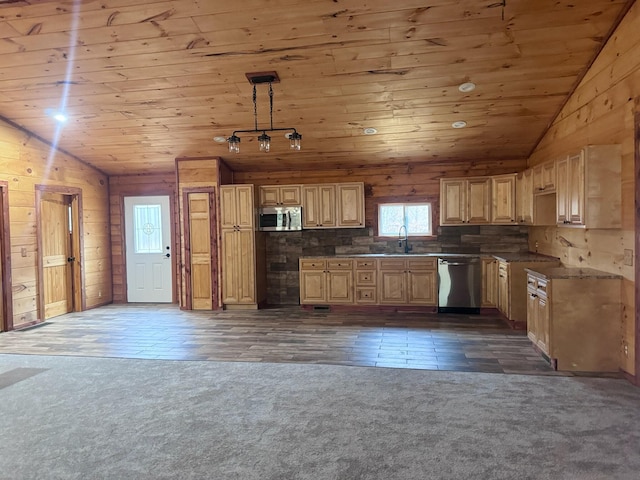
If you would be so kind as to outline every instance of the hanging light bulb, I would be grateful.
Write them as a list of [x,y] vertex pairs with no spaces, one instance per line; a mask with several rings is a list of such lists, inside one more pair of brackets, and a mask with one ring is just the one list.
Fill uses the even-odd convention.
[[299,151],[301,148],[301,141],[302,135],[295,131],[289,135],[290,144],[290,148],[293,150]]
[[266,134],[267,133],[263,131],[263,132],[258,138],[259,144],[259,148],[261,152],[269,152],[270,148],[270,143],[271,137]]
[[227,139],[227,141],[229,145],[229,152],[234,153],[239,153],[240,149],[239,150],[240,144],[240,138],[234,134]]

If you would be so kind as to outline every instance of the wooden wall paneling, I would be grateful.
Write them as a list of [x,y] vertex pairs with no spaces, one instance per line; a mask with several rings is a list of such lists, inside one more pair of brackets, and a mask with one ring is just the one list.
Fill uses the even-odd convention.
[[[629,343],[631,338],[628,334],[633,333],[635,337],[633,344],[633,350],[630,356],[633,360],[634,366],[634,370],[630,372],[634,377],[636,384],[640,384],[640,277],[640,269],[637,264],[637,255],[634,254],[636,264],[634,281],[635,281],[634,289],[635,309],[633,317],[635,321],[628,321],[628,315],[627,318],[626,327],[623,333],[623,356],[625,347],[629,349],[631,345]],[[640,233],[637,228],[640,224],[640,112],[636,112],[634,118],[634,142],[635,146],[634,159],[635,196],[634,200],[635,210],[635,234],[634,242],[636,254],[640,251]]]
[[[11,213],[11,241],[14,259],[20,258],[20,266],[12,269],[14,299],[18,299],[21,305],[14,309],[14,327],[38,321],[35,307],[37,295],[36,285],[37,271],[36,261],[37,251],[36,234],[35,189],[38,184],[56,187],[64,193],[73,193],[75,188],[83,191],[82,217],[78,219],[83,226],[92,225],[91,234],[108,224],[106,176],[79,160],[56,150],[38,138],[3,122],[0,126],[0,140],[3,146],[0,164],[2,171],[11,172],[11,181],[9,187],[9,209]],[[90,240],[81,248],[85,260],[106,260],[104,275],[95,280],[100,284],[96,291],[109,292],[111,287],[109,254],[110,250],[108,238],[97,235],[89,239],[85,237],[83,241]],[[98,298],[85,294],[83,308],[91,308],[99,303]],[[21,256],[25,248],[27,257]],[[110,301],[110,296],[103,300]],[[33,301],[27,299],[32,295]]]
[[0,179],[0,275],[2,283],[0,287],[0,331],[8,331],[13,329],[13,317],[12,272],[12,256],[10,226],[8,190],[8,182]]
[[126,263],[124,207],[124,196],[141,196],[168,195],[170,198],[172,242],[172,276],[174,284],[173,302],[176,302],[178,297],[177,288],[179,284],[179,274],[177,266],[180,260],[180,250],[177,233],[179,229],[177,221],[176,196],[176,182],[174,173],[162,173],[158,174],[110,176],[109,181],[109,204],[110,208],[109,225],[109,234],[111,247],[112,281],[112,294],[114,303],[127,303],[126,276]]

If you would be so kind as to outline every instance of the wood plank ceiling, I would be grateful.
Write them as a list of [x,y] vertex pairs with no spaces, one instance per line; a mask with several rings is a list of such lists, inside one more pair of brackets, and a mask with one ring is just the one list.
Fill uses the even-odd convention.
[[[209,0],[137,1],[113,0],[53,1],[46,0],[0,0],[0,115],[110,174],[173,171],[176,156],[221,156],[235,170],[313,169],[433,161],[497,159],[507,161],[527,157],[629,4],[629,0],[359,0]],[[228,137],[233,130],[254,128],[252,88],[244,73],[276,70],[281,80],[274,85],[274,127],[294,127],[303,135],[301,152],[292,152],[281,132],[273,132],[271,153],[258,153],[257,135],[242,135],[240,154],[229,154],[226,143],[214,143],[214,136]],[[269,126],[267,86],[260,85],[257,96],[259,127]],[[60,108],[70,119],[59,129],[50,114]],[[462,82],[474,82],[478,88],[466,94],[458,90]],[[451,128],[455,121],[467,121],[467,128]],[[377,128],[376,135],[363,135],[364,128]]]

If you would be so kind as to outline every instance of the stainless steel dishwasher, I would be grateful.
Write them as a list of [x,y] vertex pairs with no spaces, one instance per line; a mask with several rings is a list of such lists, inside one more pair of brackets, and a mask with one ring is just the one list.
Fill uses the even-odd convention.
[[438,311],[442,313],[480,313],[481,299],[482,265],[479,257],[460,256],[460,257],[453,256],[448,258],[438,258],[438,288],[439,304]]

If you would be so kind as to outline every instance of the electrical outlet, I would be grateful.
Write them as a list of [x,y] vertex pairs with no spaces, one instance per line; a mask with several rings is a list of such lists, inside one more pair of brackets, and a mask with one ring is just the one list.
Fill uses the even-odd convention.
[[624,353],[625,357],[628,357],[629,352],[628,351],[628,344],[625,343],[624,346]]
[[102,296],[102,292],[100,289],[98,292],[98,297],[101,298]]
[[23,257],[27,257],[27,249],[26,247],[22,247],[21,250],[21,256]]
[[631,266],[633,266],[633,250],[629,249],[624,249],[624,254],[623,261],[624,265]]

